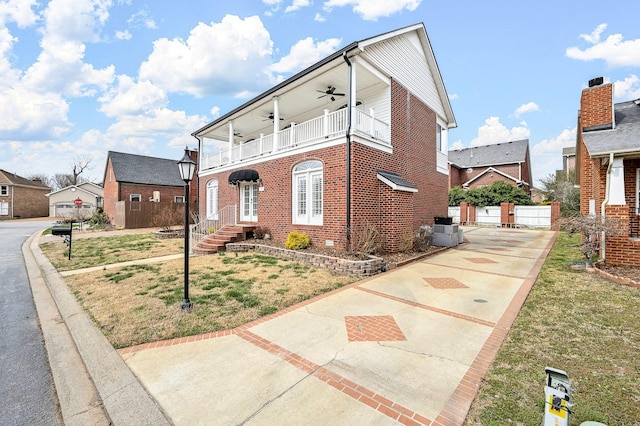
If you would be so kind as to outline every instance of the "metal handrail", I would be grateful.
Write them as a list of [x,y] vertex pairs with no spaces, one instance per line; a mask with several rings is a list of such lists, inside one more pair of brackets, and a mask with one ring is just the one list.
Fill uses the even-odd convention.
[[222,229],[226,226],[235,225],[237,224],[237,205],[232,205],[224,207],[220,210],[211,218],[205,219],[196,224],[190,226],[190,253],[193,254],[193,247],[194,247],[208,236]]

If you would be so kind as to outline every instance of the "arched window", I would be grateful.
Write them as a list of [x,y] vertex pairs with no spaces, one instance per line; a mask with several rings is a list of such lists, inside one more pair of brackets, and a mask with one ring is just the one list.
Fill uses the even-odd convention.
[[218,219],[218,213],[219,209],[218,204],[218,180],[214,179],[207,183],[206,192],[206,215],[207,219]]
[[319,161],[313,160],[304,162],[298,165],[293,169],[292,182],[293,205],[292,207],[293,215],[292,222],[296,224],[323,225],[323,164]]

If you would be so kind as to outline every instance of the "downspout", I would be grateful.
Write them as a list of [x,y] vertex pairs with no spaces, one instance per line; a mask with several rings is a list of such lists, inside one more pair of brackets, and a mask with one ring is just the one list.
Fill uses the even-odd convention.
[[351,109],[352,105],[352,65],[347,56],[346,50],[343,54],[343,58],[347,64],[348,68],[348,76],[349,82],[348,87],[347,108],[347,118],[346,141],[346,250],[350,251],[351,235],[351,187],[350,183],[351,165],[351,139],[350,135],[351,131],[352,111]]
[[[610,175],[613,163],[614,157],[614,153],[612,152],[610,153],[609,162],[606,174],[605,197],[601,205],[601,219],[604,224],[606,212],[606,205],[609,201],[610,181]],[[597,260],[600,262],[605,261],[606,257],[606,237],[604,229],[601,233],[601,259]]]

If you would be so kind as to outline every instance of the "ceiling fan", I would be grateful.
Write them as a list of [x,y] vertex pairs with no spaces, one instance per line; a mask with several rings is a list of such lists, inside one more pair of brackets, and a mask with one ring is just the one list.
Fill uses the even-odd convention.
[[[274,121],[275,117],[273,112],[269,112],[267,116],[264,116],[264,120],[261,121],[265,121],[269,120]],[[281,121],[284,119],[280,117],[279,120]]]
[[319,99],[326,96],[330,96],[331,101],[335,101],[335,96],[345,96],[345,94],[343,93],[337,93],[335,92],[336,88],[333,86],[328,86],[327,90],[317,90],[317,92],[322,93],[324,94],[318,97],[318,99]]

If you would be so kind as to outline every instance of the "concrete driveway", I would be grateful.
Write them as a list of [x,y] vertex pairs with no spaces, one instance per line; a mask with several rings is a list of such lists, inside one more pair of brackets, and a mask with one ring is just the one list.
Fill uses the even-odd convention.
[[119,351],[129,368],[160,406],[167,417],[176,425],[301,425],[384,425],[388,424],[429,425],[461,425],[480,383],[523,303],[557,235],[551,231],[466,227],[465,244],[403,267],[378,275],[305,302],[237,329],[127,348]]

